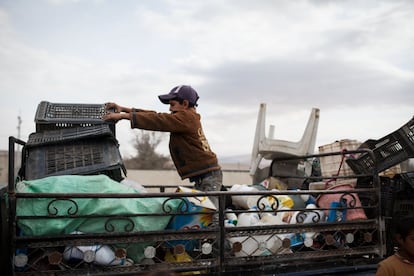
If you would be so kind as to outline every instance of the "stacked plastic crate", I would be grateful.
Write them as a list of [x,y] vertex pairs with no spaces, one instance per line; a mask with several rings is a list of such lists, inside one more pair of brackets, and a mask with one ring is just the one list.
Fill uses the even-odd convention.
[[346,160],[347,163],[355,173],[359,174],[370,173],[376,168],[378,172],[382,172],[406,160],[414,157],[414,117],[409,121],[397,130],[385,136],[378,140],[369,140],[363,143],[363,147],[368,148],[373,151],[373,155],[368,153],[364,153],[354,158],[350,158]]
[[[329,156],[320,157],[320,163],[321,169],[323,174],[329,176],[335,176],[340,175],[345,176],[354,175],[354,173],[348,165],[344,162],[344,158],[348,156],[340,155],[327,155]],[[346,150],[350,151],[358,149],[361,144],[362,143],[356,140],[347,139],[343,139],[334,142],[330,144],[324,145],[318,147],[320,154],[324,154],[328,153],[339,152]]]
[[26,180],[33,180],[49,176],[66,175],[80,175],[105,174],[117,181],[121,181],[126,174],[115,133],[115,124],[104,121],[100,118],[107,112],[104,104],[83,104],[53,103],[42,101],[38,106],[35,117],[36,132],[31,134],[23,150],[25,164],[23,164],[24,171],[21,173]]

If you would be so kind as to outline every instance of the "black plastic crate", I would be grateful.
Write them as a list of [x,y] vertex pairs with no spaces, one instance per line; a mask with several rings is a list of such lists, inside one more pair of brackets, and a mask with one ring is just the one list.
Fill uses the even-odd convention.
[[112,132],[115,134],[115,125],[113,122],[109,122],[102,120],[102,116],[108,112],[105,108],[105,104],[85,104],[63,103],[54,103],[43,101],[39,103],[35,116],[36,132],[48,130],[77,127],[88,127],[100,124],[108,124]]
[[109,126],[105,124],[96,125],[85,128],[86,127],[79,127],[63,129],[52,130],[48,130],[40,132],[33,133],[29,135],[29,138],[26,144],[26,148],[30,147],[43,145],[50,144],[62,143],[80,139],[85,139],[101,137],[113,137],[113,134]]
[[394,217],[398,217],[401,218],[407,216],[413,216],[414,214],[414,204],[413,200],[403,199],[399,200],[395,200],[394,203]]
[[[126,173],[119,150],[118,144],[114,138],[106,137],[101,137],[92,139],[80,139],[58,144],[49,144],[38,146],[25,148],[25,165],[24,178],[28,180],[33,180],[49,176],[64,175],[73,175],[77,174],[81,175],[104,174],[116,176],[116,178],[120,177],[121,169],[126,176]],[[118,181],[122,179],[114,179]]]
[[392,179],[388,178],[381,178],[380,186],[381,192],[381,214],[386,217],[392,217],[395,192],[395,187],[394,182]]
[[414,188],[414,172],[406,172],[408,173],[403,173],[402,172],[401,177],[413,190]]
[[348,158],[346,161],[353,171],[358,174],[369,174],[373,172],[375,165],[378,172],[381,172],[410,158],[414,157],[414,116],[410,121],[399,129],[384,137],[376,141],[371,140],[363,145],[373,151],[375,161],[369,153],[360,154],[357,158]]

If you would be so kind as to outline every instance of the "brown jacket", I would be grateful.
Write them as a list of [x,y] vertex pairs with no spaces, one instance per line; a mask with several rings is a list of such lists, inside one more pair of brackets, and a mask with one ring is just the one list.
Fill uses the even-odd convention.
[[139,109],[133,109],[131,116],[131,128],[138,128],[148,130],[157,131],[170,132],[170,138],[169,147],[171,156],[177,170],[182,179],[200,175],[206,173],[220,169],[216,155],[211,150],[207,140],[203,132],[200,119],[200,115],[192,108],[174,113],[156,113],[158,112]]

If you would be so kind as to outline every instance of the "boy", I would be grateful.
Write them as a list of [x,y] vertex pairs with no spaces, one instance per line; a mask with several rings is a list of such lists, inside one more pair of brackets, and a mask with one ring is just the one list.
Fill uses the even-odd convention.
[[397,276],[414,275],[414,217],[404,217],[397,223],[396,228],[396,240],[399,245],[398,249],[394,255],[390,256],[384,260],[380,262],[375,276]]
[[[115,109],[115,113],[109,113],[103,116],[103,119],[117,122],[124,119],[130,120],[131,124],[131,128],[137,128],[146,130],[170,132],[169,150],[173,161],[178,173],[182,179],[188,179],[195,184],[195,189],[203,191],[220,191],[222,184],[222,172],[215,153],[211,150],[202,128],[200,117],[195,108],[199,97],[197,93],[191,86],[184,85],[174,87],[168,94],[158,96],[161,102],[165,104],[170,104],[169,109],[171,113],[159,113],[152,111],[124,107],[114,103],[106,103],[106,109]],[[217,198],[213,197],[211,199],[217,208],[218,202]]]

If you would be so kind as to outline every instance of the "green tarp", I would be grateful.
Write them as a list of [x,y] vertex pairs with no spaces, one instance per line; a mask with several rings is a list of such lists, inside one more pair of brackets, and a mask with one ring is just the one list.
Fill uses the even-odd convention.
[[[83,176],[77,175],[67,175],[63,176],[54,176],[36,180],[19,182],[16,186],[17,193],[60,193],[68,195],[68,200],[49,198],[18,198],[16,209],[17,216],[49,216],[48,218],[36,219],[18,219],[18,226],[21,230],[23,235],[46,235],[69,234],[75,231],[86,233],[108,233],[108,229],[113,232],[162,230],[166,227],[171,217],[165,216],[130,217],[130,219],[112,219],[108,222],[108,218],[58,218],[58,216],[101,215],[140,214],[163,214],[162,205],[166,199],[161,197],[141,198],[70,198],[70,193],[138,193],[134,189],[115,181],[104,175]],[[142,257],[143,251],[141,246],[128,249],[128,257],[138,262]],[[177,210],[178,201],[170,200],[167,205],[173,212]]]

